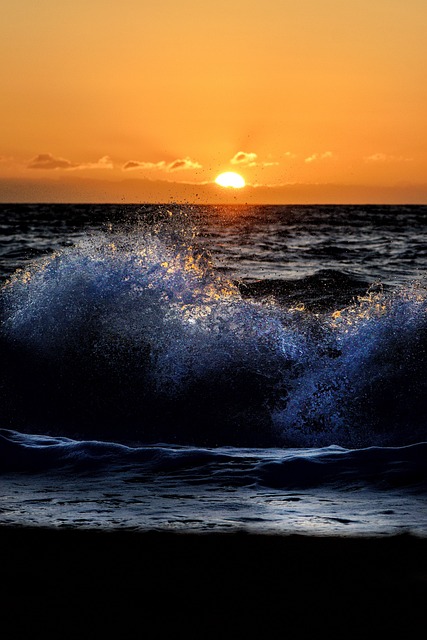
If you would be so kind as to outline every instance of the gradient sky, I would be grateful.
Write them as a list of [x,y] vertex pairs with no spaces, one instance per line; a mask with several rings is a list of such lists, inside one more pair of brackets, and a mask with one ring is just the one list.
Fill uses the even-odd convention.
[[[427,2],[423,0],[239,0],[160,0],[150,3],[139,0],[2,0],[0,26],[0,201],[134,201],[351,202],[427,202]],[[219,172],[237,170],[250,185],[241,190],[225,189],[212,184]]]

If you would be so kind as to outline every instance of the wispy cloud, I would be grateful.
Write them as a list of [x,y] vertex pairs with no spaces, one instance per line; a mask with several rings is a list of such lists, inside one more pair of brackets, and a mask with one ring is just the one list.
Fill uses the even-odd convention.
[[383,153],[375,153],[375,154],[368,156],[364,158],[365,162],[378,163],[384,163],[405,162],[409,162],[414,159],[411,158],[400,156],[391,155]]
[[56,157],[48,153],[44,153],[38,155],[31,160],[27,166],[31,169],[43,169],[47,170],[64,169],[72,169],[79,166],[65,159]]
[[188,157],[182,159],[178,159],[168,165],[167,166],[167,171],[175,171],[191,169],[199,169],[203,166],[197,162],[192,160]]
[[113,169],[114,165],[112,159],[108,156],[104,156],[96,162],[92,163],[86,163],[80,164],[75,168],[82,169]]
[[308,163],[325,160],[332,158],[333,156],[332,152],[328,151],[321,153],[314,153],[310,156],[306,158],[305,157],[305,162]]
[[202,165],[188,157],[175,160],[169,163],[165,161],[160,161],[156,163],[151,162],[133,161],[129,161],[124,164],[122,168],[124,170],[159,170],[169,172],[192,169],[198,169],[202,168]]
[[66,159],[60,157],[56,157],[49,153],[42,153],[34,157],[26,167],[30,169],[55,170],[59,169],[66,170],[91,169],[113,169],[113,162],[109,156],[105,156],[93,163],[74,163]]
[[233,165],[257,166],[257,154],[253,152],[249,152],[238,151],[230,161]]
[[262,167],[275,166],[279,164],[278,162],[270,160],[268,161],[259,161],[257,153],[251,152],[247,152],[239,151],[231,158],[230,163],[234,165],[238,165],[248,167]]
[[128,161],[123,165],[122,170],[144,170],[161,169],[165,169],[166,165],[165,161],[161,161],[157,163],[149,162],[132,161]]

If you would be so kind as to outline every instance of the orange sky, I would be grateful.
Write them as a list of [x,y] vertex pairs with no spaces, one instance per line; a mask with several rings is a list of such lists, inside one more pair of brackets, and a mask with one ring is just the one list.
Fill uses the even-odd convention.
[[[150,3],[139,0],[16,0],[3,4],[0,26],[0,201],[249,202],[427,202],[427,2],[423,0],[240,0],[160,0]],[[212,184],[220,171],[237,170],[249,185],[241,190],[225,189]]]

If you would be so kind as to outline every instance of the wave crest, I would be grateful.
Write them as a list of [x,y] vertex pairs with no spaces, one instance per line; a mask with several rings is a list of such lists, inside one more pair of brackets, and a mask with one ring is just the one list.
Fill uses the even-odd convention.
[[325,446],[329,444],[360,446],[382,442],[412,442],[425,432],[425,398],[427,293],[420,284],[390,293],[373,289],[350,306],[331,313],[313,313],[268,297],[258,301],[214,270],[208,255],[198,247],[194,238],[173,227],[160,225],[118,233],[99,233],[34,265],[30,270],[17,272],[2,289],[2,344],[5,355],[0,378],[5,392],[1,411],[3,424],[14,428],[105,439],[247,446]]

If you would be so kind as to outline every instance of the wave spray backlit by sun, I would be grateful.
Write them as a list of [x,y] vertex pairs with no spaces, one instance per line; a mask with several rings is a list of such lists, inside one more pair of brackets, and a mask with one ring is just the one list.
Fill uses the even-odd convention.
[[151,442],[166,441],[184,444],[255,446],[325,446],[331,444],[353,446],[414,441],[414,430],[422,429],[426,403],[424,376],[426,364],[427,293],[423,287],[406,288],[390,294],[373,292],[347,308],[319,315],[266,300],[243,299],[237,285],[214,269],[209,256],[177,228],[131,229],[129,233],[97,233],[13,276],[2,289],[3,322],[1,334],[4,395],[3,422],[30,431],[49,428],[52,433]]

